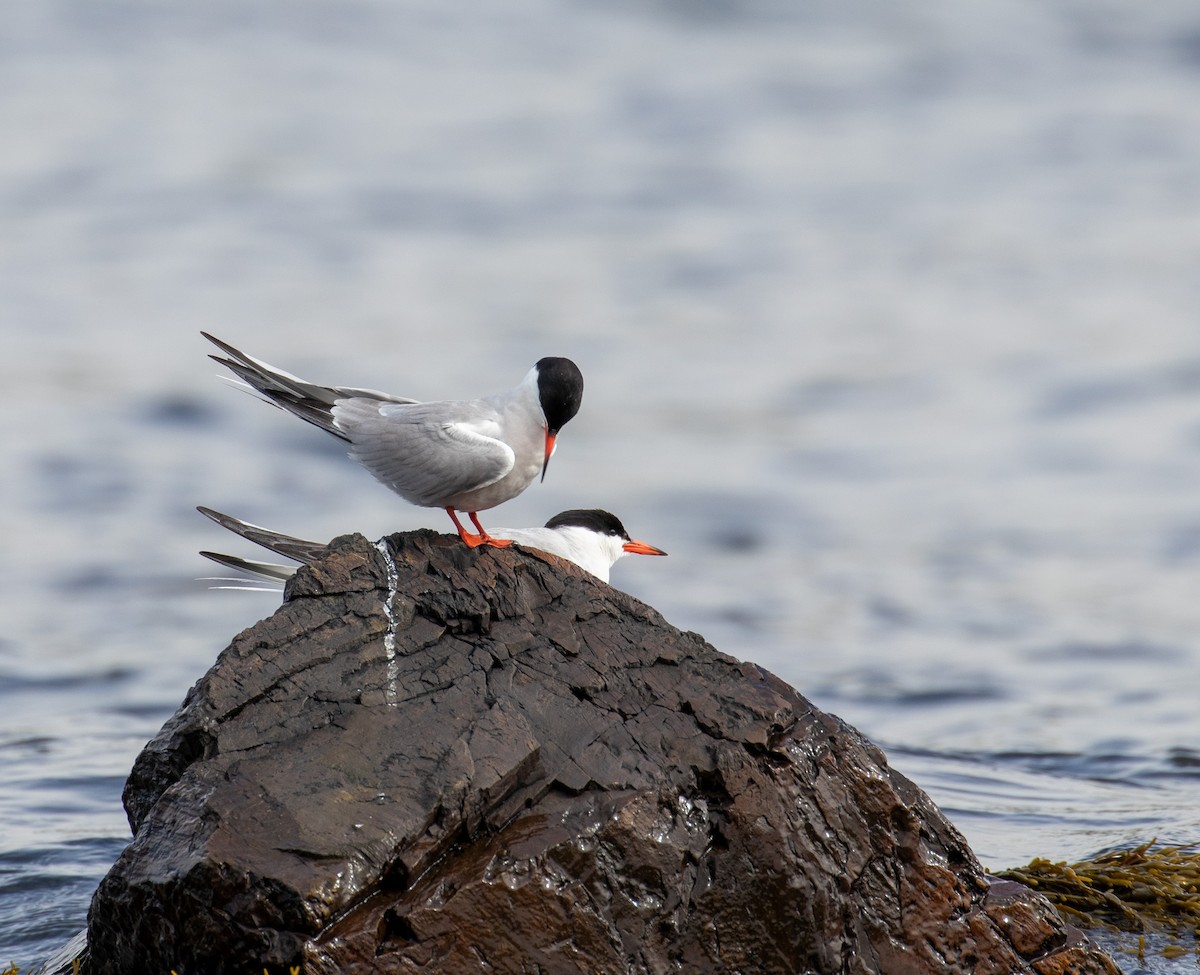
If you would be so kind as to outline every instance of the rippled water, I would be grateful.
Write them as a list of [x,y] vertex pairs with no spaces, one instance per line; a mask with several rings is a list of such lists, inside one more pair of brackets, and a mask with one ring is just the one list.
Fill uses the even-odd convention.
[[[620,562],[613,581],[730,653],[760,662],[874,738],[961,826],[988,867],[1084,856],[1121,843],[1199,840],[1200,518],[1200,11],[1185,0],[954,4],[725,2],[595,5],[533,0],[482,9],[362,0],[170,5],[59,0],[6,9],[0,51],[0,307],[6,477],[0,480],[0,783],[0,963],[34,964],[83,926],[90,893],[128,837],[118,795],[132,760],[236,631],[272,610],[271,596],[207,592],[195,550],[230,544],[192,508],[198,502],[308,538],[444,526],[442,514],[400,504],[314,432],[214,382],[201,327],[306,377],[433,398],[505,389],[544,354],[571,355],[588,377],[584,409],[566,430],[546,481],[491,515],[488,524],[537,525],[560,508],[604,505],[672,558]],[[1149,954],[1146,971],[1186,970]]]

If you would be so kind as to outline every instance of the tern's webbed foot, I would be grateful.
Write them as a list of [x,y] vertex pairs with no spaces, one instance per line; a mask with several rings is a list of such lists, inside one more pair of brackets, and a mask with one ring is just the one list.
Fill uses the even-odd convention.
[[472,549],[482,546],[487,546],[501,548],[509,548],[512,544],[511,540],[493,538],[488,534],[479,521],[477,515],[473,512],[468,513],[472,522],[478,530],[478,534],[469,533],[463,526],[452,508],[446,507],[446,511],[453,521],[460,537],[468,547]]
[[485,546],[489,547],[504,548],[511,547],[512,541],[505,539],[497,539],[485,534],[473,534],[465,531],[460,533],[460,536],[466,545],[472,549]]

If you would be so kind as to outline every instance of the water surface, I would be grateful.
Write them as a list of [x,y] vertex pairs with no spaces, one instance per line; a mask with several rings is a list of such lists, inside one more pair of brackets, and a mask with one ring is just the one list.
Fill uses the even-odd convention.
[[[207,592],[196,550],[229,544],[192,506],[201,503],[308,538],[445,526],[443,515],[399,503],[315,432],[215,382],[201,327],[306,377],[427,398],[505,389],[542,355],[571,355],[588,377],[584,409],[565,431],[547,480],[492,514],[486,524],[537,525],[563,507],[606,506],[672,558],[620,562],[613,581],[729,653],[761,663],[874,738],[952,816],[988,867],[1088,856],[1113,845],[1200,839],[1200,645],[1200,327],[1200,15],[1192,3],[783,4],[589,4],[527,0],[490,10],[368,1],[183,5],[61,1],[13,7],[0,41],[0,305],[6,477],[0,480],[0,593],[0,963],[34,964],[84,925],[89,895],[129,836],[118,797],[131,762],[234,633],[272,610],[271,596]],[[1156,957],[1145,970],[1183,970]]]

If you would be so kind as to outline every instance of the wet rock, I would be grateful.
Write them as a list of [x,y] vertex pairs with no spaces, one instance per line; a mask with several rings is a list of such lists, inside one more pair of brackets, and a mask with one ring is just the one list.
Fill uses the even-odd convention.
[[99,886],[90,914],[86,973],[303,971],[307,973],[774,973],[1117,972],[1110,961],[1065,925],[1042,899],[1016,884],[993,890],[963,839],[919,789],[889,767],[879,749],[766,671],[719,653],[697,635],[674,629],[649,607],[560,561],[518,551],[468,550],[455,537],[417,531],[376,546],[357,536],[336,540],[325,559],[297,573],[277,613],[238,636],[137,760],[124,794],[134,839]]

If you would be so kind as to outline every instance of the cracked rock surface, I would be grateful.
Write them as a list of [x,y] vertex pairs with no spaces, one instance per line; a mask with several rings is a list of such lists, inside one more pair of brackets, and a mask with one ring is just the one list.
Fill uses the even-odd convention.
[[99,886],[89,914],[87,974],[285,972],[297,965],[306,973],[775,973],[1118,972],[1117,968],[1035,894],[1013,883],[993,891],[958,831],[865,738],[763,669],[719,653],[697,635],[676,630],[651,608],[555,558],[514,550],[467,550],[456,537],[414,531],[374,546],[358,535],[336,540],[323,560],[298,572],[276,614],[238,635],[134,764],[123,798],[135,838]]

